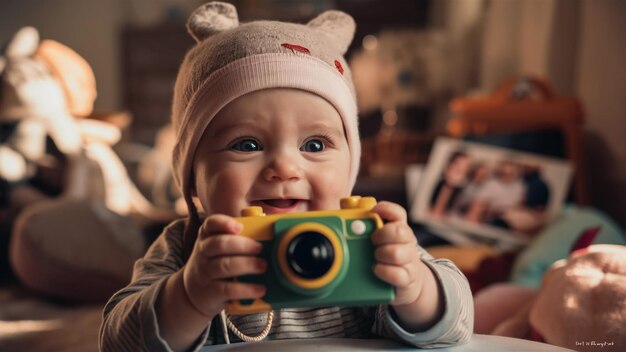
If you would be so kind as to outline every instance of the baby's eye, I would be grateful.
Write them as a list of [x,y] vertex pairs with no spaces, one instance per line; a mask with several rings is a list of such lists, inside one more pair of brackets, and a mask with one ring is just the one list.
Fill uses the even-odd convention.
[[243,152],[251,152],[263,150],[262,149],[260,145],[256,140],[247,138],[249,139],[243,139],[236,142],[232,145],[231,145],[230,149]]
[[307,141],[300,147],[300,151],[307,152],[320,152],[324,150],[325,149],[325,145],[323,141],[319,139],[311,139]]

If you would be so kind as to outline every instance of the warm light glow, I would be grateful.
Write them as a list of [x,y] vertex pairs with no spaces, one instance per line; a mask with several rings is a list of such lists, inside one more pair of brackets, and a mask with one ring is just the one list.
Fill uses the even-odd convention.
[[103,175],[106,193],[106,198],[105,202],[108,208],[122,215],[128,215],[131,209],[131,203],[132,194],[129,190],[129,186],[128,175],[123,164],[110,148],[110,147],[103,144],[95,143],[91,143],[85,147],[86,153],[89,158],[96,161],[100,167]]
[[565,299],[565,307],[569,309],[574,310],[579,309],[580,303],[576,296],[574,295],[568,295]]
[[7,180],[12,182],[19,181],[26,176],[27,170],[26,162],[22,156],[16,152],[9,148],[0,145],[0,176]]
[[378,40],[376,36],[372,35],[367,35],[363,38],[362,43],[362,45],[364,49],[369,50],[374,50],[377,48],[378,44]]
[[117,127],[110,123],[96,120],[85,119],[77,121],[82,137],[86,140],[91,142],[94,141],[104,143],[110,145],[114,145],[120,141],[122,136],[121,130]]
[[52,320],[44,320],[40,321],[36,320],[4,321],[0,321],[0,340],[18,335],[44,331],[56,330],[62,327],[62,321],[58,319]]

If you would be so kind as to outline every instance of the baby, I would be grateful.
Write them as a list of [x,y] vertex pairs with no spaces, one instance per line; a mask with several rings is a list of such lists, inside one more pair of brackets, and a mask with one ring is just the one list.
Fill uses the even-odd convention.
[[[212,2],[202,6],[191,15],[187,27],[198,43],[187,55],[180,69],[174,92],[172,121],[178,137],[173,160],[174,177],[190,210],[188,220],[171,223],[135,266],[132,282],[113,296],[105,307],[99,345],[103,351],[173,350],[178,351],[197,350],[203,346],[245,340],[333,337],[366,338],[374,336],[393,339],[420,347],[440,347],[469,341],[473,323],[472,297],[466,279],[450,261],[434,259],[418,246],[407,221],[405,210],[396,204],[381,202],[373,209],[386,223],[370,237],[375,247],[374,275],[395,287],[395,299],[388,305],[361,307],[286,308],[272,312],[228,317],[222,312],[229,300],[261,298],[267,290],[261,285],[232,281],[237,276],[264,273],[269,264],[259,257],[261,243],[240,235],[243,226],[233,218],[240,215],[242,209],[252,205],[261,206],[266,214],[340,209],[340,199],[349,195],[356,180],[360,156],[356,104],[351,75],[343,56],[351,42],[355,27],[352,17],[337,11],[325,12],[305,25],[265,21],[239,24],[235,8],[231,4]],[[201,221],[194,199],[199,201],[207,216]]]

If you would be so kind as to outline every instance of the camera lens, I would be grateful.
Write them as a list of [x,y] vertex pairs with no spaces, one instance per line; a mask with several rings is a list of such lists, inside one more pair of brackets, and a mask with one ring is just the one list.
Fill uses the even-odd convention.
[[301,277],[308,279],[315,279],[321,277],[326,274],[332,265],[335,259],[335,255],[333,247],[330,241],[323,235],[317,232],[311,231],[303,232],[292,239],[287,248],[287,263],[292,270]]

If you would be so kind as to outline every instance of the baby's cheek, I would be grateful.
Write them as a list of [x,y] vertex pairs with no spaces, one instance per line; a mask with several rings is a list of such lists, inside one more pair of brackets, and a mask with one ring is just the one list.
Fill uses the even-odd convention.
[[250,186],[245,184],[247,184],[245,174],[234,172],[222,172],[217,174],[210,180],[210,184],[207,188],[206,201],[209,206],[207,211],[214,214],[218,213],[233,216],[240,216],[240,212],[245,202],[245,195]]
[[314,186],[316,198],[320,203],[321,209],[338,209],[341,198],[351,195],[350,194],[350,190],[348,186],[348,180],[347,171],[345,174],[339,173],[337,169],[328,169],[320,168],[316,173]]

